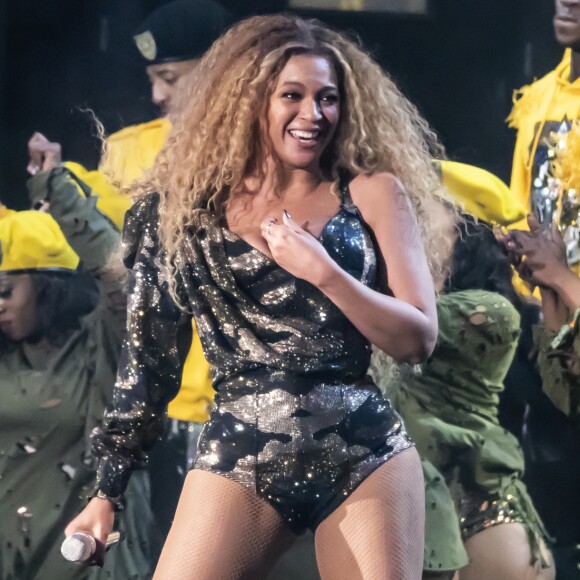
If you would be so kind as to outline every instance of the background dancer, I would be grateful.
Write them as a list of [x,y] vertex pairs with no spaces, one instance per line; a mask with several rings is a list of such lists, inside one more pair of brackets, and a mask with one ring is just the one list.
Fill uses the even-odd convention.
[[[71,516],[84,505],[95,475],[95,461],[88,448],[88,434],[100,420],[103,410],[110,400],[125,325],[126,295],[123,287],[126,277],[121,267],[108,259],[119,241],[119,235],[107,218],[86,204],[65,170],[49,176],[60,192],[69,188],[74,194],[67,205],[59,195],[52,198],[52,210],[60,223],[45,213],[33,211],[12,212],[3,208],[0,218],[0,380],[3,396],[0,419],[0,577],[4,580],[59,578],[65,580],[83,580],[89,578],[124,578],[136,580],[150,578],[159,549],[149,505],[147,473],[139,473],[129,486],[130,507],[122,516],[118,526],[132,539],[118,546],[105,568],[98,573],[65,562],[60,553],[61,534]],[[75,204],[85,205],[85,214],[95,211],[89,226],[83,221],[68,220],[68,210]],[[40,173],[31,186],[45,190],[48,174]],[[61,231],[61,226],[76,251],[71,248]],[[77,269],[81,257],[83,269]]]
[[[523,481],[524,457],[516,438],[499,424],[498,406],[506,374],[512,363],[518,340],[520,320],[516,307],[521,303],[511,283],[512,272],[508,259],[489,225],[467,216],[457,232],[445,214],[441,214],[441,228],[447,228],[450,238],[456,238],[449,274],[438,299],[439,336],[433,355],[419,372],[403,368],[401,373],[394,372],[390,363],[377,356],[374,375],[406,422],[422,459],[426,485],[426,534],[424,578],[474,580],[493,576],[502,580],[525,578],[554,579],[555,567],[548,547],[549,539]],[[486,196],[479,192],[479,215],[505,222],[506,215],[493,209],[511,206],[488,189]]]
[[[73,174],[73,179],[95,195],[97,207],[111,217],[121,230],[125,214],[132,202],[125,189],[151,167],[171,128],[171,120],[178,112],[179,94],[188,81],[193,82],[201,58],[205,52],[231,22],[230,14],[213,0],[179,0],[164,5],[150,15],[138,28],[134,36],[135,44],[146,66],[146,71],[151,83],[151,99],[161,110],[163,117],[138,125],[127,127],[109,136],[106,141],[105,152],[98,171],[88,171],[81,165],[70,161],[63,164]],[[203,424],[207,419],[214,395],[208,365],[204,357],[198,335],[194,329],[191,349],[185,364],[180,392],[170,404],[164,431],[150,459],[151,495],[155,515],[163,535],[168,533],[185,477],[195,455],[197,440]],[[28,143],[32,161],[29,166],[33,172],[44,166],[57,167],[61,162],[61,147],[37,132]],[[43,199],[37,194],[37,204]]]

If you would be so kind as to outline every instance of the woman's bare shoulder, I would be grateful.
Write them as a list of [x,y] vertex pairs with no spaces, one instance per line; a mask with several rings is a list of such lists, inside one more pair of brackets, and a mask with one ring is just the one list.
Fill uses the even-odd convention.
[[371,226],[381,223],[401,213],[412,213],[409,200],[405,192],[404,186],[396,176],[387,172],[379,172],[371,174],[359,174],[350,182],[349,187],[353,202],[358,208],[366,222]]

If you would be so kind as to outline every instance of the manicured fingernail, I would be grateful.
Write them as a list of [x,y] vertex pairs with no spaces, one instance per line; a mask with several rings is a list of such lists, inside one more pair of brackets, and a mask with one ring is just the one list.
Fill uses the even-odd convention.
[[285,215],[288,219],[292,219],[290,215],[287,211],[287,210],[284,209],[283,211]]

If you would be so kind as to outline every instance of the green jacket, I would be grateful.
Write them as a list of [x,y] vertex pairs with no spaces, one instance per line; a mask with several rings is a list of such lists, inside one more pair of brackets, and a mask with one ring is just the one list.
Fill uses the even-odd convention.
[[128,539],[109,552],[105,569],[85,568],[66,562],[59,553],[65,526],[85,506],[87,493],[93,486],[95,465],[88,451],[88,435],[98,421],[111,397],[125,325],[126,300],[123,268],[109,268],[107,264],[121,237],[110,221],[95,208],[95,198],[80,195],[71,175],[66,169],[58,168],[49,173],[39,174],[28,183],[32,202],[47,198],[50,203],[50,212],[79,256],[83,267],[95,279],[100,295],[97,308],[83,319],[80,328],[46,349],[25,342],[0,357],[0,387],[3,397],[0,413],[0,577],[4,580],[82,580],[92,578],[138,579],[151,577],[154,546],[148,502],[148,481],[144,471],[134,479],[131,506],[118,523],[118,527],[125,529]]

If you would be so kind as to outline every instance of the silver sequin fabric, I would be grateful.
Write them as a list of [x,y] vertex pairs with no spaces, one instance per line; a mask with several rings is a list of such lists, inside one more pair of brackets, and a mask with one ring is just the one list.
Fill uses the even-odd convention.
[[[98,490],[120,504],[130,471],[146,463],[146,452],[160,432],[167,404],[178,392],[183,361],[190,342],[190,319],[193,315],[206,357],[211,366],[216,395],[214,409],[201,434],[194,469],[208,470],[244,485],[272,504],[296,533],[317,526],[375,469],[412,444],[400,418],[367,376],[371,351],[369,342],[328,298],[312,285],[291,275],[270,258],[218,223],[210,213],[199,214],[176,260],[176,293],[183,308],[176,306],[168,290],[168,275],[157,237],[158,195],[152,195],[139,201],[128,214],[125,227],[125,262],[132,272],[127,333],[113,403],[101,428],[93,433],[93,449],[99,460]],[[349,274],[372,288],[376,277],[376,256],[371,238],[344,185],[341,207],[326,225],[319,239],[331,257]]]

